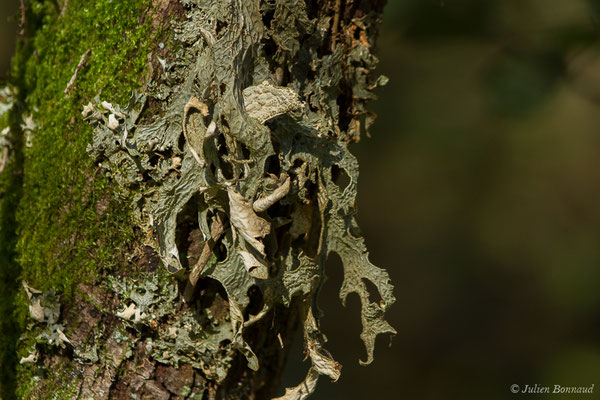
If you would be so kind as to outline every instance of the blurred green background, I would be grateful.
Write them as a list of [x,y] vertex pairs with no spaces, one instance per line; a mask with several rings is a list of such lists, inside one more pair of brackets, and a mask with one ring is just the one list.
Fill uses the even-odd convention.
[[[359,299],[351,296],[345,310],[336,297],[343,277],[340,260],[332,260],[321,301],[326,315],[322,325],[329,339],[328,348],[344,368],[337,384],[320,379],[315,399],[493,400],[498,399],[600,399],[600,1],[569,0],[388,0],[378,45],[379,72],[391,78],[370,108],[379,115],[370,138],[352,147],[360,162],[358,218],[369,248],[372,262],[389,270],[397,299],[388,316],[398,333],[389,349],[389,337],[378,337],[374,364],[362,368],[357,361],[366,357],[360,340]],[[596,386],[593,395],[557,395],[511,394],[510,384],[546,386]],[[296,356],[289,364],[284,384],[298,384],[309,365]]]
[[[352,147],[361,164],[358,219],[369,246],[372,262],[388,269],[395,285],[397,301],[388,315],[398,334],[389,348],[389,337],[378,337],[374,364],[363,368],[357,362],[366,356],[360,339],[359,298],[351,294],[346,309],[336,299],[343,275],[339,260],[331,260],[321,303],[326,315],[322,325],[329,339],[328,348],[344,366],[341,379],[335,384],[322,377],[314,399],[404,399],[413,400],[549,398],[557,399],[600,399],[600,124],[600,0],[388,0],[377,50],[381,61],[378,72],[391,78],[387,87],[377,90],[380,98],[370,106],[379,116],[371,135]],[[0,78],[5,78],[18,24],[6,18],[17,13],[18,1],[0,0]],[[511,395],[510,384],[596,386],[593,395]],[[283,386],[295,385],[303,379],[309,364],[302,360],[299,336],[284,376]]]
[[8,77],[10,60],[14,52],[15,44],[18,30],[17,23],[17,12],[19,8],[19,0],[0,0],[0,83],[5,82]]

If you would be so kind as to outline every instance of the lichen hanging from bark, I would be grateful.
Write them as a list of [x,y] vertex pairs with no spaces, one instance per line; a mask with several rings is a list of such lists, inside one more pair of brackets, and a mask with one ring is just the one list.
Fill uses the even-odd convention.
[[[365,102],[373,97],[371,90],[386,78],[372,79],[372,72],[377,61],[371,51],[378,13],[374,11],[343,20],[322,13],[310,16],[304,1],[182,1],[188,10],[187,20],[175,22],[171,58],[154,60],[157,75],[144,94],[133,94],[128,105],[122,107],[102,98],[85,106],[82,114],[94,125],[94,138],[87,151],[124,190],[137,193],[132,206],[138,223],[146,233],[147,243],[156,249],[168,271],[194,285],[191,275],[198,274],[217,280],[225,289],[229,304],[232,334],[230,346],[246,356],[250,368],[255,369],[261,364],[243,337],[244,329],[279,304],[289,306],[293,296],[302,298],[305,338],[313,365],[307,379],[316,384],[316,372],[337,379],[340,367],[322,348],[324,342],[312,309],[325,276],[324,263],[331,251],[340,255],[344,264],[344,281],[339,295],[343,302],[351,291],[360,295],[363,330],[361,336],[367,349],[367,364],[372,361],[376,335],[396,332],[384,319],[384,313],[395,301],[387,272],[371,264],[354,218],[359,165],[347,148],[372,121],[373,116],[365,111]],[[204,247],[215,256],[210,259],[190,253],[181,244],[183,218],[191,219],[202,234]],[[250,302],[249,289],[258,286],[264,299],[264,310],[244,318],[244,311]],[[371,302],[364,279],[374,284],[382,300],[378,303]],[[305,398],[311,391],[290,391],[284,399]],[[344,188],[337,184],[340,175],[346,175],[349,181]],[[330,33],[342,30],[342,38]],[[190,301],[193,290],[186,292]]]

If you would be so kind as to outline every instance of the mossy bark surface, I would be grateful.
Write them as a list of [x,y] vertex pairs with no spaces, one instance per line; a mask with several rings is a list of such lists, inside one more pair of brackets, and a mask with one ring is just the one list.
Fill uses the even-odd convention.
[[[338,379],[340,367],[324,348],[325,340],[319,330],[318,293],[325,277],[323,265],[331,251],[341,255],[346,275],[340,294],[342,302],[353,291],[361,297],[364,340],[370,364],[376,335],[395,332],[382,317],[394,300],[387,273],[371,264],[354,218],[358,165],[346,147],[368,129],[375,117],[365,109],[373,88],[386,82],[371,75],[377,61],[372,53],[383,2],[352,1],[240,1],[142,0],[134,2],[64,0],[25,2],[25,32],[13,61],[12,82],[0,95],[0,144],[8,156],[0,174],[0,221],[3,331],[12,333],[2,338],[2,398],[92,398],[97,399],[272,398],[295,330],[302,325],[306,351],[313,364],[304,382],[286,392],[284,399],[304,399],[313,392],[319,374]],[[378,293],[369,293],[365,280],[373,283]]]

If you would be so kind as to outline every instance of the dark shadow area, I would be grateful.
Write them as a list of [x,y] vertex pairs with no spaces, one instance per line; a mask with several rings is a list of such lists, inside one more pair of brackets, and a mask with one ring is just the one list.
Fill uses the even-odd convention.
[[16,345],[21,333],[20,328],[15,319],[15,298],[21,286],[18,281],[21,269],[15,259],[16,255],[15,249],[16,243],[16,227],[15,212],[22,190],[20,182],[15,181],[0,190],[0,333],[0,366],[0,397],[7,399],[15,398],[16,380],[16,368],[17,362]]
[[[22,288],[19,280],[21,268],[16,259],[17,229],[16,210],[22,195],[23,147],[22,135],[14,113],[12,113],[11,124],[10,128],[12,132],[11,141],[10,158],[0,176],[0,333],[0,366],[0,397],[4,399],[15,399],[17,358],[16,347],[21,333],[21,329],[16,319],[15,309],[16,297]],[[21,94],[18,102],[23,100]]]
[[[19,105],[24,102],[27,93],[23,91],[16,94],[13,107],[9,114],[8,122],[10,127],[9,145],[9,158],[0,176],[0,337],[0,398],[7,399],[16,399],[16,372],[18,363],[17,344],[21,334],[21,326],[17,320],[16,309],[17,296],[22,287],[20,281],[21,267],[18,262],[16,249],[17,241],[18,223],[16,217],[16,210],[23,193],[23,183],[22,179],[24,162],[23,151],[24,143],[19,118],[20,114]],[[25,81],[23,76],[10,76],[10,63],[14,52],[17,39],[19,15],[19,1],[0,0],[0,87],[4,86],[8,80],[15,84]],[[32,21],[32,29],[39,21]],[[24,69],[20,68],[19,73],[23,73]]]
[[20,29],[19,24],[20,17],[19,8],[19,1],[13,0],[0,0],[0,82],[6,81],[8,79],[10,68],[10,61],[14,53],[15,49],[17,33]]

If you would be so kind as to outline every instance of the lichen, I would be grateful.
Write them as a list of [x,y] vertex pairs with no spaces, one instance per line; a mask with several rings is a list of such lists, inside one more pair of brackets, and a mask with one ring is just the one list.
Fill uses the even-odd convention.
[[[58,346],[64,348],[66,344],[70,344],[70,342],[64,333],[65,327],[59,323],[60,311],[61,306],[59,297],[53,288],[43,292],[33,288],[23,281],[23,285],[30,303],[29,308],[30,318],[34,320],[30,325],[28,329],[29,333],[36,333],[36,343],[45,344],[52,346]],[[24,363],[23,357],[20,363]]]
[[[159,274],[153,274],[143,279],[109,279],[107,283],[109,288],[117,293],[121,301],[120,310],[115,314],[123,320],[125,325],[139,331],[153,329],[158,329],[155,335],[145,340],[146,349],[153,359],[165,364],[178,366],[183,362],[203,371],[208,378],[218,382],[224,381],[233,358],[231,354],[224,353],[219,357],[214,357],[221,351],[223,342],[230,342],[234,339],[231,320],[215,318],[208,309],[198,307],[186,309],[175,310],[173,305],[178,295],[177,285]],[[161,321],[160,326],[156,321]]]
[[[227,347],[238,350],[247,358],[249,369],[259,369],[259,360],[243,338],[244,328],[266,315],[279,303],[289,307],[293,297],[301,298],[305,338],[312,364],[303,390],[290,390],[284,399],[303,399],[313,391],[319,373],[337,379],[340,367],[323,348],[324,340],[313,312],[325,276],[324,265],[329,253],[338,253],[344,263],[344,279],[340,294],[342,302],[352,291],[360,295],[363,329],[361,336],[367,351],[366,365],[372,361],[376,335],[395,332],[383,316],[395,300],[387,272],[371,264],[354,217],[359,164],[347,148],[373,120],[364,106],[375,86],[385,83],[385,78],[373,79],[370,73],[377,61],[371,52],[373,36],[367,33],[378,15],[373,12],[345,22],[347,40],[331,44],[329,16],[309,17],[304,1],[182,1],[188,12],[187,19],[174,23],[176,42],[170,59],[158,59],[160,78],[150,83],[144,94],[133,94],[126,104],[104,92],[82,112],[95,128],[88,153],[123,190],[137,193],[130,204],[136,221],[145,234],[146,243],[157,250],[167,270],[185,281],[194,270],[219,282],[225,290],[229,306],[230,325],[214,337],[229,340]],[[212,262],[189,252],[180,238],[189,234],[189,223],[203,235],[203,246],[215,255]],[[244,317],[251,287],[258,287],[264,299],[264,309],[257,314]],[[130,317],[155,305],[143,305],[130,296],[132,309],[120,311]],[[364,280],[374,284],[382,301],[371,302]],[[174,338],[154,347],[172,350],[179,339]],[[346,188],[337,185],[339,174],[350,177]],[[153,102],[153,115],[143,114],[148,101]],[[183,319],[170,326],[179,332]],[[174,355],[168,354],[161,359],[172,363]],[[204,261],[189,262],[194,257]]]

